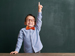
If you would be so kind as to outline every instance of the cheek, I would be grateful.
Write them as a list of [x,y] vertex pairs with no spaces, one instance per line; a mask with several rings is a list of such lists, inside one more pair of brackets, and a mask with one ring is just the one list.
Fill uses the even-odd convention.
[[33,24],[35,25],[35,21]]
[[25,25],[28,25],[28,22],[26,22]]
[[27,22],[27,26],[29,23],[30,22]]
[[27,25],[26,21],[25,23],[24,21],[24,25]]

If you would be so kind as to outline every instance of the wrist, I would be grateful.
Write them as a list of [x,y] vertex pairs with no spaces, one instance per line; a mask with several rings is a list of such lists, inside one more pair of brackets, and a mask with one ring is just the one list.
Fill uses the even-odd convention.
[[40,10],[38,10],[38,12],[43,12]]

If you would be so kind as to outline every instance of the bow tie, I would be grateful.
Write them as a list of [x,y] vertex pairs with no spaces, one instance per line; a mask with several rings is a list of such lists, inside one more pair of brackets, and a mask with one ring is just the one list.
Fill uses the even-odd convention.
[[35,27],[31,27],[31,28],[28,26],[26,26],[26,30],[33,29],[31,30],[35,30]]

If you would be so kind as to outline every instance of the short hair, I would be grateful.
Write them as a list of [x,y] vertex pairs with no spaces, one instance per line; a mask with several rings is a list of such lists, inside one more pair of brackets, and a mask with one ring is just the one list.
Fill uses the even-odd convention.
[[29,16],[35,17],[34,18],[36,24],[36,17],[34,15],[30,14],[29,14],[25,17],[25,23],[27,19],[26,18]]

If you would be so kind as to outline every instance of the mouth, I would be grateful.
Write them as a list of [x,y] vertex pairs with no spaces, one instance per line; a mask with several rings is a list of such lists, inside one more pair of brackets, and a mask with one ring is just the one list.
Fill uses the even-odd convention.
[[30,22],[29,25],[32,25]]

